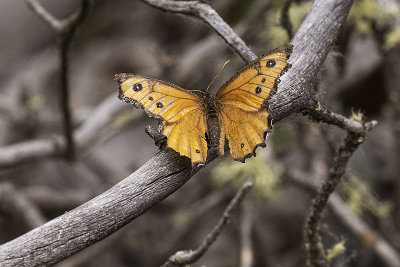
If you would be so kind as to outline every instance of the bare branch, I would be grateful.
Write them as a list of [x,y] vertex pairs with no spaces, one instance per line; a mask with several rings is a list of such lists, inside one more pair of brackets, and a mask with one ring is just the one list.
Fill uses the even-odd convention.
[[35,228],[47,222],[39,210],[25,195],[15,188],[12,184],[8,183],[1,183],[0,187],[1,209],[12,214],[16,217],[21,220],[27,225],[29,229]]
[[[333,192],[330,196],[327,205],[333,213],[348,229],[362,240],[368,237],[369,246],[380,258],[386,265],[391,267],[400,266],[400,257],[399,252],[382,237],[352,212],[337,193]],[[312,193],[316,193],[320,186],[311,179],[310,176],[300,173],[291,173],[287,175],[291,180],[293,182],[303,188]]]
[[46,23],[54,30],[57,31],[61,31],[62,27],[62,23],[48,12],[37,0],[25,0],[26,4]]
[[285,2],[282,8],[281,13],[280,22],[282,26],[286,31],[290,40],[291,39],[293,38],[293,32],[292,25],[290,21],[289,14],[289,10],[291,6],[293,0],[285,0]]
[[168,259],[162,266],[168,266],[171,264],[177,265],[190,264],[198,260],[208,249],[216,240],[223,228],[229,221],[230,214],[234,208],[238,206],[247,192],[254,184],[250,181],[246,181],[242,186],[235,196],[231,201],[225,210],[223,215],[213,229],[207,236],[200,246],[194,251],[190,250],[180,251],[177,252]]
[[254,255],[252,241],[252,233],[254,217],[254,205],[252,202],[252,200],[246,199],[242,206],[241,221],[240,225],[241,233],[240,232],[241,240],[241,251],[240,255],[241,267],[252,267],[254,264]]
[[373,120],[365,124],[359,121],[349,119],[339,114],[337,114],[331,111],[324,106],[319,104],[318,106],[308,108],[306,112],[315,120],[338,126],[339,127],[348,131],[359,134],[363,134],[367,130],[371,129],[376,126],[377,122]]
[[219,34],[242,58],[245,62],[251,62],[258,57],[248,48],[244,42],[232,29],[219,15],[208,3],[200,1],[183,1],[161,0],[141,0],[144,2],[154,7],[158,8],[162,10],[176,13],[180,13],[197,17],[201,19],[205,22]]
[[356,134],[358,133],[348,132],[343,144],[340,147],[338,151],[337,157],[334,162],[332,167],[329,171],[327,179],[323,184],[317,195],[313,200],[309,215],[306,220],[304,231],[304,235],[306,244],[307,256],[307,262],[312,266],[324,267],[328,266],[325,256],[319,233],[320,223],[322,216],[322,214],[328,201],[329,197],[335,189],[343,175],[348,161],[354,152],[363,141],[366,133],[364,130],[364,133]]
[[70,107],[69,87],[68,72],[69,74],[68,67],[69,65],[68,56],[70,44],[76,29],[83,21],[86,17],[89,11],[90,5],[90,0],[81,0],[81,7],[79,11],[63,21],[62,27],[60,31],[58,31],[58,49],[60,60],[60,79],[61,85],[60,104],[62,113],[64,132],[66,143],[65,157],[68,159],[73,159],[75,156],[75,146],[73,136],[72,121],[72,117]]
[[183,227],[181,227],[178,233],[172,232],[164,237],[161,243],[166,242],[172,244],[172,247],[167,247],[168,251],[163,252],[158,254],[160,255],[168,253],[172,250],[173,251],[175,246],[179,245],[186,236],[192,232],[193,228],[200,223],[205,214],[214,208],[220,205],[228,198],[232,198],[232,188],[226,184],[224,184],[217,189],[211,192],[204,197],[198,200],[187,207],[184,208],[184,213],[188,216]]
[[349,0],[330,1],[316,0],[313,4],[309,13],[296,33],[292,41],[294,48],[293,53],[289,60],[293,67],[284,75],[281,78],[277,93],[271,98],[269,103],[273,116],[273,122],[275,123],[291,114],[315,105],[315,94],[313,90],[315,83],[315,79],[343,24],[344,23],[353,1]]
[[182,186],[189,178],[192,172],[190,160],[177,155],[167,164],[161,166],[156,163],[166,162],[166,157],[170,158],[170,153],[160,152],[134,173],[107,191],[77,208],[68,212],[37,228],[11,241],[0,246],[0,260],[3,266],[37,266],[54,264],[101,240],[110,235],[146,211]]
[[33,186],[22,189],[22,193],[36,205],[41,209],[52,210],[68,210],[76,207],[87,201],[91,198],[94,197],[97,190],[93,190],[94,192],[90,192],[82,190],[71,190],[61,193],[53,189],[47,188],[43,186]]
[[69,64],[68,59],[68,54],[71,41],[76,29],[83,21],[86,17],[89,11],[91,2],[90,0],[81,0],[81,6],[79,10],[63,20],[59,20],[54,17],[38,2],[34,0],[25,0],[28,6],[56,32],[58,36],[58,49],[60,60],[60,104],[63,121],[64,134],[66,142],[65,151],[65,157],[68,159],[73,159],[75,154],[75,149],[72,126],[69,96],[68,67]]
[[85,17],[86,17],[91,5],[91,0],[81,0],[81,5],[80,9],[72,14],[68,17],[62,20],[58,19],[51,14],[36,0],[25,0],[26,4],[47,24],[56,32],[61,35],[64,32],[69,32],[74,31],[74,27],[75,28],[81,24]]
[[[42,158],[46,158],[52,156],[61,156],[62,152],[65,148],[65,142],[60,138],[56,137],[52,139],[40,139],[18,143],[4,147],[0,147],[0,168],[8,167],[25,162]],[[74,138],[79,150],[85,149],[87,147],[95,140],[101,130],[111,122],[115,115],[122,111],[126,106],[122,104],[114,94],[107,98],[92,112],[90,117],[86,119],[82,125],[74,132]],[[138,117],[137,113],[133,113],[133,119]]]

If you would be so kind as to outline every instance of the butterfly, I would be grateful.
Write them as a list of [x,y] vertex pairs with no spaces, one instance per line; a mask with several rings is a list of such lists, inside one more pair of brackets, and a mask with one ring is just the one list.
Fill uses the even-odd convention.
[[255,154],[256,147],[265,147],[266,134],[273,128],[271,122],[272,118],[268,103],[269,98],[276,92],[280,78],[291,66],[287,61],[294,47],[290,44],[286,44],[258,58],[242,68],[220,88],[215,97],[205,92],[201,97],[190,91],[179,87],[171,83],[138,75],[126,73],[115,74],[119,87],[119,99],[132,104],[139,108],[143,108],[150,117],[154,117],[160,120],[160,133],[167,138],[166,145],[180,154],[190,158],[193,165],[206,163],[208,151],[222,156],[227,142],[233,159],[241,162]]

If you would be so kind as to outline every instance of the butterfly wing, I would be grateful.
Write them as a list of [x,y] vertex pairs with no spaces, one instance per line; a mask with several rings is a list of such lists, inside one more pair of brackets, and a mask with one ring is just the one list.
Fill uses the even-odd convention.
[[207,144],[205,138],[205,133],[207,130],[206,115],[203,104],[202,99],[196,95],[175,85],[162,81],[132,74],[121,73],[116,75],[115,78],[119,84],[119,98],[125,102],[133,104],[139,108],[143,108],[150,117],[155,117],[161,119],[161,133],[167,137],[167,146],[178,152],[181,155],[191,158],[193,164],[198,163],[204,163],[207,156]]
[[268,54],[260,57],[243,68],[227,82],[219,90],[215,98],[219,117],[221,134],[219,147],[221,156],[224,154],[225,137],[229,140],[230,151],[232,158],[239,161],[244,162],[246,158],[250,157],[255,154],[256,148],[260,146],[264,147],[266,134],[271,129],[271,118],[268,106],[268,100],[275,91],[279,82],[279,77],[289,69],[290,65],[287,61],[292,51],[292,45],[288,44],[272,51]]

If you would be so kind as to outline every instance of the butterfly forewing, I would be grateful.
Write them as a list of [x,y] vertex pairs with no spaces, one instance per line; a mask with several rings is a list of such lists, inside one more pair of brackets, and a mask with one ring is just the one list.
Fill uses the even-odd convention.
[[214,98],[205,98],[212,101],[210,110],[206,110],[205,106],[209,107],[209,103],[204,103],[202,99],[196,95],[175,85],[158,80],[131,74],[117,74],[115,78],[119,84],[119,97],[123,100],[145,109],[149,116],[153,116],[161,120],[161,133],[167,137],[167,146],[182,155],[191,158],[192,163],[205,163],[207,155],[207,144],[205,136],[207,129],[207,113],[217,112],[219,127],[220,133],[208,136],[215,136],[211,143],[218,143],[219,137],[219,154],[224,155],[225,138],[228,138],[232,158],[243,162],[248,157],[255,154],[255,149],[260,146],[265,146],[264,142],[266,133],[271,127],[271,118],[268,104],[268,100],[275,91],[280,77],[290,66],[287,61],[292,50],[292,45],[286,45],[272,51],[268,54],[257,59],[243,68],[222,87]]
[[206,115],[203,104],[202,99],[186,90],[182,89],[175,85],[161,81],[137,75],[121,73],[116,75],[116,79],[119,84],[119,98],[138,107],[144,108],[149,115],[161,119],[162,127],[161,133],[167,137],[167,146],[178,152],[181,155],[191,158],[192,163],[204,163],[207,155],[207,144],[205,138],[205,134],[207,130]]
[[256,153],[255,150],[258,146],[265,146],[264,142],[266,133],[271,127],[268,100],[275,91],[280,77],[290,66],[287,61],[292,50],[292,45],[285,45],[257,59],[242,69],[226,83],[222,87],[218,92],[215,99],[219,116],[221,133],[220,138],[220,154],[223,155],[224,151],[225,138],[229,140],[230,152],[233,159],[244,162],[245,159]]

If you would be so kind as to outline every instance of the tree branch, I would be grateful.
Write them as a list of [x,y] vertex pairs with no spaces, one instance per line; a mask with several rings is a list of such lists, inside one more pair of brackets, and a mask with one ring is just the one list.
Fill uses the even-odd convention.
[[[163,199],[177,190],[198,170],[192,170],[190,160],[184,157],[179,157],[175,151],[160,151],[137,171],[98,197],[28,233],[0,246],[0,261],[5,265],[41,265],[55,263],[101,240],[119,229]],[[283,76],[277,93],[270,99],[270,106],[273,113],[274,122],[278,121],[291,114],[310,106],[310,102],[314,103],[314,96],[311,90],[316,76],[325,58],[334,42],[352,4],[352,0],[315,0],[312,9],[291,42],[294,46],[294,52],[289,61],[294,66]],[[173,3],[180,5],[187,2],[178,1]],[[238,46],[236,42],[231,42],[234,47]],[[185,10],[181,12],[188,14]]]
[[349,119],[339,114],[334,113],[322,105],[318,104],[318,106],[310,107],[306,111],[312,118],[320,122],[323,122],[329,124],[335,125],[341,128],[356,134],[364,134],[366,129],[368,130],[373,128],[378,122],[374,120],[369,122],[365,124],[359,121]]
[[69,74],[68,68],[69,64],[68,57],[69,50],[72,39],[76,30],[86,17],[89,11],[90,5],[90,0],[82,0],[80,9],[77,13],[73,14],[68,18],[63,21],[62,28],[58,32],[58,49],[60,60],[60,79],[61,85],[60,104],[62,113],[64,133],[66,144],[65,157],[68,159],[74,159],[75,155],[75,146],[73,136],[72,121],[72,117],[70,107],[69,85],[68,72]]
[[183,185],[189,178],[191,174],[191,164],[189,159],[181,157],[176,153],[168,165],[159,166],[158,162],[167,162],[166,158],[170,159],[171,153],[160,152],[134,173],[107,191],[77,208],[64,214],[41,226],[11,241],[0,246],[0,260],[3,266],[36,266],[53,264],[107,237],[143,213]]
[[321,267],[327,267],[328,265],[324,252],[319,231],[322,214],[328,201],[329,197],[335,189],[343,175],[347,164],[350,158],[358,147],[364,140],[366,132],[365,130],[364,133],[360,133],[348,132],[343,144],[340,147],[338,151],[337,157],[334,162],[332,167],[329,171],[327,179],[323,184],[317,195],[313,200],[310,212],[307,218],[304,230],[304,234],[306,245],[305,245],[307,252],[307,261],[310,266]]
[[293,38],[293,29],[289,16],[289,10],[292,4],[292,1],[294,0],[285,0],[284,4],[282,8],[281,13],[280,22],[282,26],[286,31],[290,40],[291,39]]
[[205,22],[221,36],[242,58],[245,62],[250,62],[257,58],[257,57],[248,47],[245,43],[233,30],[219,15],[208,3],[200,1],[184,1],[162,0],[141,0],[144,2],[152,6],[162,10],[171,12],[184,14],[196,17],[201,19]]
[[337,1],[333,0],[326,1],[316,0],[313,4],[309,13],[296,33],[292,41],[294,48],[293,53],[289,60],[293,67],[285,74],[281,78],[281,82],[275,95],[271,97],[269,104],[273,115],[273,122],[277,122],[295,112],[315,106],[315,94],[313,90],[315,83],[315,79],[327,55],[334,43],[346,18],[352,4],[353,0],[341,0]]
[[36,206],[22,193],[18,190],[10,183],[5,182],[0,184],[0,190],[1,208],[2,210],[12,214],[16,217],[24,222],[28,227],[30,229],[37,227],[41,225],[46,221],[44,217]]
[[61,31],[62,27],[62,23],[47,11],[38,1],[34,0],[25,0],[26,3],[39,17],[54,30],[59,31]]
[[240,267],[252,267],[254,264],[254,254],[252,240],[252,233],[254,221],[254,204],[251,199],[246,199],[242,205],[241,215],[240,230],[241,249],[240,256]]
[[[63,151],[65,151],[65,140],[59,137],[56,137],[52,139],[39,139],[22,142],[4,147],[0,147],[0,168],[10,167],[25,162],[53,156],[61,156]],[[107,98],[92,112],[90,117],[86,119],[82,125],[74,132],[74,139],[77,145],[77,149],[81,151],[89,146],[96,138],[101,130],[111,122],[115,115],[121,112],[126,106],[122,104],[114,94]],[[137,118],[136,114],[131,118]]]
[[246,181],[242,186],[235,196],[231,201],[225,210],[223,215],[206,238],[196,250],[192,251],[193,250],[178,251],[167,260],[162,266],[170,266],[171,264],[178,265],[190,264],[198,260],[208,249],[216,240],[223,228],[229,221],[230,214],[234,208],[238,206],[247,192],[254,184],[250,181]]
[[[400,256],[398,251],[394,247],[375,231],[353,213],[352,212],[337,193],[333,192],[330,196],[327,204],[331,211],[348,229],[362,240],[368,238],[368,245],[380,258],[385,264],[387,266],[393,267],[400,266]],[[309,177],[313,175],[308,175],[292,172],[287,175],[290,179],[290,181],[313,194],[318,192],[320,185],[314,182]]]
[[64,135],[66,141],[65,152],[65,157],[68,159],[73,159],[75,154],[75,148],[73,136],[72,121],[72,117],[70,107],[69,93],[68,66],[69,65],[68,58],[69,47],[75,31],[84,20],[89,12],[91,0],[82,0],[80,9],[65,19],[63,20],[59,20],[54,17],[38,2],[34,0],[25,0],[28,6],[53,29],[57,33],[58,45],[58,49],[60,61],[60,104],[62,117],[63,121]]

